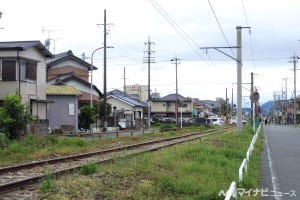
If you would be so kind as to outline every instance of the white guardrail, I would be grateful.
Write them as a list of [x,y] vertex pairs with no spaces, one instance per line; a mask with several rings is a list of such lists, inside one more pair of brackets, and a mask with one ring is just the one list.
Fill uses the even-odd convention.
[[[255,134],[252,139],[251,143],[248,149],[246,154],[246,158],[243,161],[239,169],[239,183],[241,183],[243,179],[243,171],[247,172],[248,166],[249,158],[251,155],[254,148],[254,145],[256,141],[261,128],[261,126],[260,124]],[[225,199],[223,200],[230,200],[231,198],[231,197],[236,199],[237,197],[237,191],[236,182],[233,181],[230,186],[226,193]]]

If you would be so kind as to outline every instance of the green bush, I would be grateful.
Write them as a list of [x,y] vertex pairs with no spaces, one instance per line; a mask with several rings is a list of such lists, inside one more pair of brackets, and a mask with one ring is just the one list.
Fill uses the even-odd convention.
[[98,165],[94,163],[87,163],[83,165],[82,166],[80,169],[80,174],[85,175],[87,175],[95,173],[98,169]]
[[24,129],[24,128],[29,122],[33,121],[33,117],[30,113],[28,107],[24,104],[21,103],[21,96],[18,94],[12,95],[14,94],[10,94],[3,97],[3,105],[0,109],[0,128],[2,128],[4,134],[6,134],[9,139],[17,139],[21,137],[21,134]]
[[162,124],[161,127],[161,129],[169,129],[176,128],[176,125],[175,124],[167,123],[166,124]]
[[39,192],[42,194],[46,193],[53,192],[55,188],[54,181],[53,177],[49,175],[47,175],[47,176],[41,183],[39,188]]
[[0,149],[4,149],[9,145],[9,141],[8,137],[4,134],[2,133],[0,133]]

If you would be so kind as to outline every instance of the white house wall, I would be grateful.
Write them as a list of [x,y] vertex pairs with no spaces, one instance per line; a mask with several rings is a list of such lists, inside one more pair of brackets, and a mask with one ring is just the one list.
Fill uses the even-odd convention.
[[[30,99],[46,100],[46,59],[44,55],[38,49],[34,47],[35,48],[26,49],[26,51],[0,51],[0,57],[4,57],[7,58],[12,57],[17,60],[17,57],[24,58],[26,58],[37,61],[37,79],[35,83],[20,82],[20,93],[22,97],[22,103],[30,104],[29,98]],[[17,81],[9,81],[5,82],[1,81],[1,90],[0,95],[1,99],[4,95],[9,94],[14,94],[18,91],[19,87],[19,64],[17,61],[16,73],[16,77]],[[41,119],[46,119],[46,105],[40,105],[38,109],[32,108],[32,114],[37,115]]]
[[116,106],[116,110],[119,110],[117,111],[121,110],[128,111],[132,112],[133,108],[128,104],[117,99],[112,97],[111,97],[107,99],[107,103],[111,104],[113,106],[111,107]]

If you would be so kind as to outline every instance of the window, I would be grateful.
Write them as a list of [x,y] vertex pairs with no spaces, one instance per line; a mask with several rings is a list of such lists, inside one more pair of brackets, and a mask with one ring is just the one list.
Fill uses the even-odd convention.
[[21,65],[20,72],[21,78],[19,78],[23,81],[36,81],[37,75],[37,64],[33,62],[26,61],[22,60],[24,61],[21,61]]
[[69,116],[75,115],[75,107],[74,103],[69,103]]
[[16,60],[2,60],[1,63],[1,72],[0,74],[2,75],[1,78],[2,81],[16,81]]

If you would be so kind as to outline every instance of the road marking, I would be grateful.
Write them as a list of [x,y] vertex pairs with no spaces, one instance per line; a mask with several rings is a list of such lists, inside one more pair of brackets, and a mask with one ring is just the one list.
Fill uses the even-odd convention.
[[[273,168],[273,162],[271,158],[271,154],[268,142],[266,131],[266,129],[264,129],[264,132],[266,144],[268,157],[270,170],[272,183],[273,188],[273,192],[276,194],[276,192],[280,192],[279,184],[278,183],[278,179],[276,174]],[[282,197],[278,195],[275,195],[274,194],[275,199],[278,200],[282,200]]]

